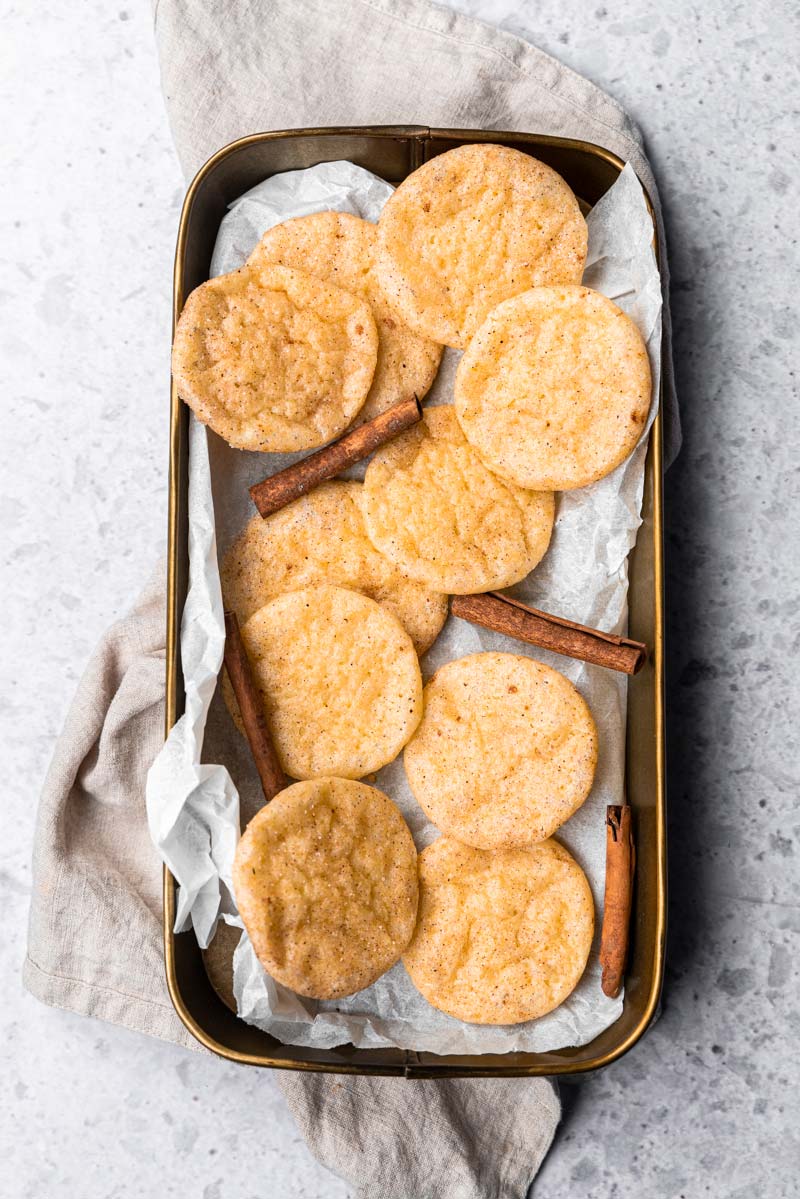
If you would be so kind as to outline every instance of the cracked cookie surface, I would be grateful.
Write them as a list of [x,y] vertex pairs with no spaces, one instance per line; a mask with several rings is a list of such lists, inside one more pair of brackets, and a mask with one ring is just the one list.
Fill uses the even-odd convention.
[[336,999],[366,988],[397,961],[413,933],[418,903],[417,856],[412,837],[398,808],[381,791],[357,782],[332,777],[297,783],[281,792],[252,819],[239,842],[233,868],[233,885],[237,905],[259,961],[273,978],[301,995],[322,999]]
[[448,346],[462,349],[494,306],[534,285],[581,283],[589,235],[576,198],[564,180],[549,167],[519,150],[491,144],[472,144],[440,154],[412,173],[388,200],[378,221],[379,247],[377,266],[381,286],[398,315],[413,329]]
[[371,386],[377,360],[378,336],[371,310],[364,300],[306,273],[274,265],[255,270],[247,266],[202,284],[189,295],[177,326],[172,353],[172,370],[179,394],[201,420],[236,448],[275,452],[318,447],[345,430],[362,407]]
[[651,402],[651,373],[646,345],[634,322],[604,295],[584,287],[542,287],[523,293],[496,308],[477,332],[459,364],[455,383],[455,408],[461,428],[488,467],[506,479],[524,487],[564,490],[585,486],[603,477],[628,457],[642,434]]
[[594,912],[591,892],[583,870],[560,844],[550,839],[530,848],[490,852],[473,849],[445,836],[423,850],[419,857],[419,914],[414,936],[402,959],[415,986],[431,1005],[465,1022],[484,1024],[513,1024],[540,1017],[564,1001],[577,984],[585,968],[593,938]]
[[506,482],[486,468],[461,431],[452,406],[426,408],[421,422],[376,452],[366,472],[363,496],[364,519],[369,537],[377,549],[411,577],[432,588],[454,594],[470,594],[508,586],[526,576],[540,560],[548,547],[554,519],[554,494],[527,490]]
[[362,484],[349,481],[335,481],[321,485],[302,498],[264,519],[255,514],[226,554],[221,567],[221,583],[226,606],[235,610],[242,624],[275,595],[322,583],[351,588],[373,599],[395,615],[411,637],[418,653],[423,654],[439,633],[447,614],[447,596],[411,579],[373,546],[367,535],[361,510]]
[[370,419],[412,393],[422,400],[433,383],[441,358],[442,346],[411,330],[389,305],[376,277],[377,225],[347,213],[321,212],[288,220],[267,230],[248,260],[248,267],[276,264],[306,272],[362,298],[369,304],[378,330],[377,366],[365,404],[358,414],[356,424]]
[[[422,714],[422,684],[417,656],[410,638],[398,620],[376,602],[354,591],[325,584],[283,594],[268,602],[244,623],[241,633],[281,766],[289,776],[301,780],[329,775],[359,779],[393,760],[416,729]],[[241,732],[240,719],[230,683],[224,673],[222,694]]]
[[423,692],[423,719],[404,752],[405,771],[414,796],[431,821],[444,832],[473,847],[488,849],[527,847],[548,837],[582,805],[591,790],[597,758],[597,731],[588,706],[571,682],[557,671],[526,656],[491,652],[470,655],[446,664],[435,673]]

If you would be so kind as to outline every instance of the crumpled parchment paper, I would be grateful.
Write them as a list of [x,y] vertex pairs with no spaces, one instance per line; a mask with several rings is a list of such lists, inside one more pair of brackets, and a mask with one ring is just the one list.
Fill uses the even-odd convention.
[[[231,889],[231,869],[239,828],[240,801],[244,824],[263,802],[247,746],[234,727],[214,685],[223,657],[224,627],[217,561],[253,512],[247,488],[300,455],[264,455],[233,450],[191,416],[189,479],[190,581],[180,634],[187,706],[151,770],[147,790],[148,817],[153,841],[180,885],[176,932],[193,926],[201,946],[208,946],[220,917],[241,928]],[[361,1047],[387,1046],[446,1054],[541,1052],[587,1043],[618,1018],[623,1004],[601,994],[598,952],[604,881],[606,804],[623,801],[627,678],[619,674],[536,649],[451,617],[421,664],[425,680],[444,662],[484,649],[528,654],[569,676],[587,700],[599,729],[600,753],[594,786],[586,803],[556,834],[588,873],[598,915],[595,942],[583,980],[562,1006],[536,1021],[505,1027],[468,1025],[431,1008],[413,986],[401,962],[365,991],[334,1003],[302,999],[265,975],[244,932],[234,957],[234,988],[240,1017],[288,1043],[326,1048],[349,1042]],[[510,590],[518,598],[563,617],[613,632],[624,632],[627,618],[627,557],[639,527],[647,435],[656,411],[660,373],[661,289],[652,246],[653,226],[634,170],[629,167],[589,214],[589,255],[583,282],[609,296],[635,320],[647,343],[653,372],[653,403],[643,439],[628,460],[599,483],[557,497],[556,525],[549,552],[530,577]],[[235,201],[220,225],[210,273],[219,275],[240,266],[266,229],[287,218],[327,209],[347,211],[374,222],[393,188],[350,162],[336,162],[272,177]],[[439,835],[411,796],[400,758],[380,772],[375,783],[400,805],[420,849]],[[447,350],[427,404],[450,402],[458,351]],[[363,478],[363,464],[351,474]]]

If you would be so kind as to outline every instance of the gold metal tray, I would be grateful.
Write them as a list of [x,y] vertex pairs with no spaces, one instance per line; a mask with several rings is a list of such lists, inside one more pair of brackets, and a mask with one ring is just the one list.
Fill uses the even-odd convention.
[[[645,1032],[657,1007],[663,975],[666,922],[666,875],[663,675],[662,421],[660,413],[653,426],[646,465],[642,524],[630,561],[630,636],[647,643],[652,652],[646,667],[629,682],[626,767],[626,794],[634,810],[637,850],[636,888],[623,1012],[616,1022],[588,1045],[545,1053],[513,1053],[501,1055],[444,1056],[391,1049],[363,1050],[348,1046],[323,1051],[285,1045],[237,1018],[211,988],[193,931],[174,935],[175,881],[164,869],[164,941],[168,989],[181,1020],[202,1044],[219,1055],[238,1062],[271,1067],[360,1074],[404,1075],[409,1077],[551,1075],[577,1073],[605,1066],[628,1050]],[[180,222],[174,273],[174,322],[191,290],[207,279],[214,242],[228,203],[269,175],[332,160],[347,159],[396,184],[434,155],[464,143],[490,141],[528,152],[556,169],[590,208],[615,181],[624,163],[610,152],[591,143],[530,134],[400,127],[307,129],[258,134],[238,140],[216,153],[197,174],[187,193]],[[179,634],[188,574],[187,502],[188,412],[171,387],[166,727],[169,731],[184,709]]]

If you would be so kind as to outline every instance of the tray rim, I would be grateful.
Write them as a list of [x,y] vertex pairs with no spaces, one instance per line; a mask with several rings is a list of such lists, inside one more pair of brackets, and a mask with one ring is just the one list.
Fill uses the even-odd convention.
[[[416,1064],[417,1051],[394,1051],[405,1054],[406,1065],[386,1066],[367,1062],[295,1060],[235,1049],[216,1040],[196,1021],[185,1005],[178,980],[175,947],[176,882],[167,865],[163,867],[163,920],[164,962],[169,997],[183,1025],[207,1050],[229,1061],[260,1067],[327,1073],[416,1077],[506,1077],[576,1075],[600,1069],[619,1059],[637,1043],[653,1021],[660,999],[664,976],[667,914],[664,665],[663,458],[663,373],[662,369],[658,411],[650,433],[648,453],[653,473],[653,533],[656,549],[653,566],[654,637],[651,654],[655,675],[655,830],[657,887],[653,978],[642,1016],[624,1039],[608,1051],[576,1063],[537,1062],[538,1053],[519,1051],[531,1061],[506,1065],[454,1066],[443,1055],[438,1063]],[[173,269],[173,332],[183,306],[182,275],[188,237],[189,219],[195,197],[206,179],[225,158],[247,146],[290,137],[367,136],[423,142],[446,138],[479,142],[512,141],[579,150],[603,160],[621,171],[626,163],[609,149],[588,141],[520,131],[458,129],[416,125],[324,126],[259,132],[236,139],[216,151],[197,171],[187,190],[181,210]],[[178,674],[175,653],[180,635],[180,615],[177,602],[179,517],[180,429],[182,406],[174,381],[170,380],[165,738],[177,719]],[[646,187],[641,183],[654,229],[653,247],[658,263],[659,253],[654,206]]]

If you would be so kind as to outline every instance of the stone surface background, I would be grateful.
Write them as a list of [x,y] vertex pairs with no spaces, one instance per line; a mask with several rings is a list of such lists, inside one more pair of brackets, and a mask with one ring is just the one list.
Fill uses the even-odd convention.
[[[667,480],[668,541],[671,883],[669,962],[661,1021],[631,1054],[602,1073],[564,1088],[565,1120],[532,1195],[777,1198],[796,1194],[800,1165],[797,1098],[798,966],[797,652],[800,632],[796,346],[797,13],[787,1],[740,3],[638,0],[457,0],[457,7],[528,37],[613,93],[639,120],[662,188],[671,249],[677,369],[685,429],[685,450]],[[3,467],[0,490],[3,537],[1,742],[8,779],[0,870],[3,917],[2,1036],[8,1055],[0,1101],[1,1194],[18,1199],[125,1199],[154,1194],[243,1199],[273,1195],[341,1199],[348,1189],[311,1160],[269,1075],[207,1060],[127,1032],[43,1008],[23,994],[19,979],[30,881],[29,848],[38,790],[77,679],[101,630],[127,608],[165,544],[168,337],[172,250],[183,189],[160,98],[149,5],[46,2],[6,9],[0,78],[6,168],[2,198]]]

